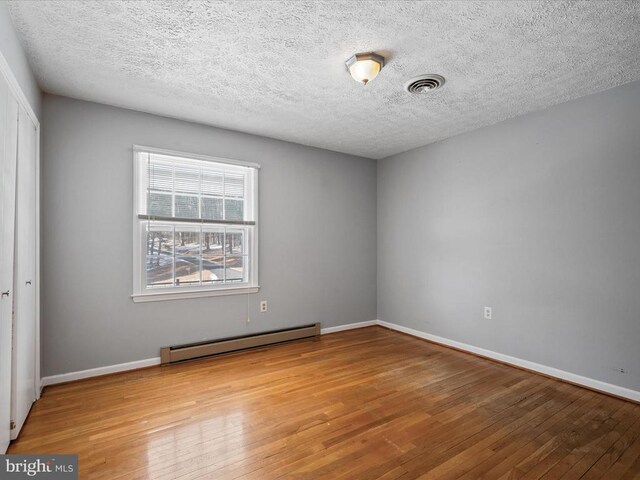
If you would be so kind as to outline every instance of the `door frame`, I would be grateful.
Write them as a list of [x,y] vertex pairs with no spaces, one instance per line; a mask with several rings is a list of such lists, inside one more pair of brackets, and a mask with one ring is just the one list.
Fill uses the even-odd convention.
[[36,221],[35,230],[36,234],[35,243],[36,252],[35,279],[35,294],[36,298],[35,313],[35,349],[34,353],[35,357],[34,361],[35,369],[35,384],[36,399],[40,398],[42,386],[40,363],[40,282],[41,278],[40,271],[40,201],[41,195],[40,188],[40,132],[41,128],[40,123],[32,107],[19,84],[3,54],[0,51],[0,72],[4,77],[18,102],[24,109],[30,119],[36,127],[36,164],[35,168],[36,182],[36,190],[35,207]]

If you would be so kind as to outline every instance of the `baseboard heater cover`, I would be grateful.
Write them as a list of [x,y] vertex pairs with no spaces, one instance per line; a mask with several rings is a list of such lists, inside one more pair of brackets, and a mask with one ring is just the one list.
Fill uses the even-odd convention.
[[300,339],[319,336],[321,332],[320,323],[316,323],[310,325],[249,335],[195,343],[183,345],[164,347],[160,348],[161,364],[167,364],[224,353],[242,350]]

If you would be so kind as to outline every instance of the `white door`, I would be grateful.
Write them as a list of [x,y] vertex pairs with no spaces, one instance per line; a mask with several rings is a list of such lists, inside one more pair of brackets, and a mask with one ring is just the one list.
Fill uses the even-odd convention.
[[21,106],[19,110],[18,131],[15,237],[14,298],[13,327],[12,392],[12,403],[11,408],[14,427],[11,432],[11,439],[16,439],[32,405],[36,398],[35,381],[36,293],[35,285],[36,259],[36,127]]
[[16,172],[17,130],[18,103],[10,91],[4,78],[0,75],[0,230],[0,394],[0,452],[4,453],[8,446],[10,438],[11,402],[12,321],[14,261],[15,196]]

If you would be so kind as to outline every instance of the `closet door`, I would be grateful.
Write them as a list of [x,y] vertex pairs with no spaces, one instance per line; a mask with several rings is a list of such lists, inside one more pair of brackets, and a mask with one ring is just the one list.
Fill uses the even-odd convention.
[[10,438],[11,404],[12,342],[11,338],[12,326],[12,312],[13,300],[15,207],[16,177],[17,127],[18,104],[9,89],[4,77],[0,76],[0,228],[0,290],[1,294],[0,303],[0,452],[4,453],[7,449]]
[[11,439],[16,439],[32,405],[36,398],[35,381],[36,291],[35,285],[36,263],[36,128],[24,109],[20,106],[18,121],[17,177],[15,237],[14,302],[13,325],[12,413],[14,428],[11,432]]

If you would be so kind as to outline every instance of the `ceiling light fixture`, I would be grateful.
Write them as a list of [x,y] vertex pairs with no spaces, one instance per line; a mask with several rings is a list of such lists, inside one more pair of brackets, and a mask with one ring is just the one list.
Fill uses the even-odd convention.
[[368,52],[366,53],[359,53],[354,55],[346,61],[346,65],[353,79],[364,84],[365,85],[375,78],[383,67],[384,65],[384,57],[372,52]]

